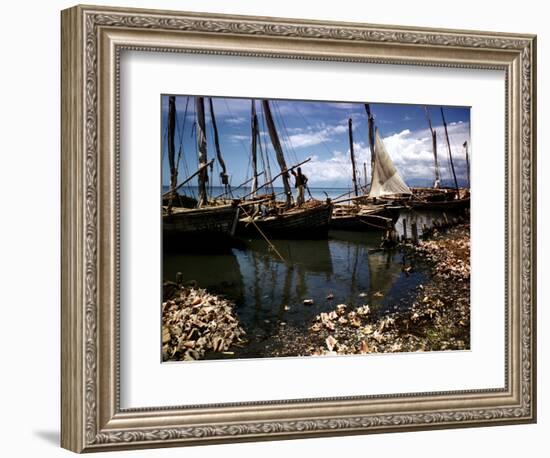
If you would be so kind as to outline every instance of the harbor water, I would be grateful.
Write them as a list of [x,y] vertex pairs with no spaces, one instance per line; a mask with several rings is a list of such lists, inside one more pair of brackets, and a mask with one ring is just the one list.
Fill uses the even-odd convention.
[[376,317],[410,307],[415,296],[417,286],[426,280],[427,270],[422,264],[411,267],[409,262],[400,251],[379,250],[382,233],[376,232],[362,232],[330,231],[328,240],[271,240],[284,261],[261,238],[239,239],[237,245],[223,252],[198,254],[165,253],[163,263],[163,280],[175,280],[177,272],[181,272],[185,281],[191,281],[212,293],[226,297],[236,304],[235,312],[247,335],[247,342],[243,347],[235,348],[233,358],[253,358],[265,356],[266,349],[278,346],[282,327],[292,328],[295,332],[306,331],[318,314],[332,310],[338,304],[346,304],[350,309],[368,304]]

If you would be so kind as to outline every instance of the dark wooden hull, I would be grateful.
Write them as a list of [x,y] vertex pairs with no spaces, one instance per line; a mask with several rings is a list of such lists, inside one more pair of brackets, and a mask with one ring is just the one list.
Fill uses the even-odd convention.
[[319,203],[318,205],[302,208],[297,208],[286,211],[278,215],[264,217],[260,216],[255,217],[253,221],[249,217],[239,220],[238,229],[238,234],[257,237],[261,237],[258,228],[267,236],[272,238],[287,239],[307,239],[318,238],[327,236],[331,219],[333,206],[331,203]]
[[457,211],[464,210],[470,207],[470,199],[468,196],[467,198],[457,199],[445,201],[415,201],[413,200],[407,203],[407,206],[414,209],[432,210],[447,211]]
[[397,220],[399,216],[400,207],[381,206],[377,208],[366,209],[359,206],[359,211],[354,208],[350,208],[348,213],[345,209],[343,211],[334,213],[331,220],[331,229],[339,230],[358,231],[378,231],[390,229]]
[[377,215],[343,215],[341,216],[334,216],[331,221],[331,229],[339,230],[360,231],[379,231],[391,228],[392,219]]
[[174,208],[172,215],[163,215],[163,244],[165,248],[190,248],[205,249],[230,242],[235,232],[239,211],[237,207],[232,205],[223,205],[193,209]]

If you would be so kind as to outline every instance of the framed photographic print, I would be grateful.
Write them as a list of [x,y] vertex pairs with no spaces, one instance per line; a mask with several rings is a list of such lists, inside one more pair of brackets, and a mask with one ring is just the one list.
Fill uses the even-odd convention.
[[62,446],[77,452],[532,422],[536,420],[535,293],[535,168],[536,38],[526,35],[83,6],[62,11]]

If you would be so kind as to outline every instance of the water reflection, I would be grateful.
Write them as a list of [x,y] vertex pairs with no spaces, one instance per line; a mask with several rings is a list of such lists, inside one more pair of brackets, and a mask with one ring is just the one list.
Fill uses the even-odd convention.
[[[374,313],[379,315],[409,306],[417,285],[425,280],[425,275],[420,265],[410,273],[404,272],[403,265],[404,259],[402,253],[378,250],[381,234],[340,231],[331,231],[327,240],[272,240],[274,245],[285,261],[281,260],[263,239],[242,239],[238,247],[225,254],[166,254],[164,258],[164,279],[174,279],[177,271],[182,272],[186,280],[195,280],[200,287],[207,288],[210,292],[223,295],[235,301],[237,314],[248,336],[249,344],[236,352],[235,357],[260,357],[266,344],[274,345],[272,340],[277,334],[280,326],[286,325],[304,329],[311,324],[317,314],[334,309],[337,304],[344,303],[351,307],[369,304]],[[311,305],[304,304],[304,300],[314,301]]]

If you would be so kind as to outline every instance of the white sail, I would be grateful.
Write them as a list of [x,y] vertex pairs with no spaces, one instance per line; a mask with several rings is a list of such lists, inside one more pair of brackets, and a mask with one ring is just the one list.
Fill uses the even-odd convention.
[[375,148],[375,157],[373,169],[371,187],[369,193],[369,197],[377,197],[400,194],[412,194],[411,190],[405,183],[399,174],[379,134],[378,130],[376,130],[374,150]]

